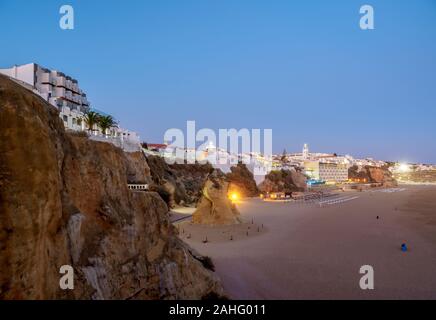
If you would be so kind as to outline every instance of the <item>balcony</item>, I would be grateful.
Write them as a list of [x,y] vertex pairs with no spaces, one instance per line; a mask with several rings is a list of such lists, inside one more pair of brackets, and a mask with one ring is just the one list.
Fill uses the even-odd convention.
[[40,82],[44,84],[50,84],[54,85],[55,83],[53,78],[52,78],[50,73],[42,73],[40,77]]
[[66,91],[65,88],[61,87],[56,87],[54,91],[54,96],[59,97],[63,97],[66,95]]
[[66,80],[66,88],[70,90],[72,90],[73,86],[73,84],[71,80]]
[[83,97],[82,95],[81,103],[86,106],[90,106],[88,105],[90,104],[86,97]]
[[72,101],[73,101],[73,97],[71,92],[69,91],[65,91],[65,93],[64,97],[69,100]]
[[66,88],[66,78],[64,77],[57,77],[56,80],[56,85],[59,86]]
[[80,94],[80,90],[77,84],[78,83],[74,83],[73,81],[72,86],[72,91],[78,94]]
[[82,101],[81,96],[74,94],[73,95],[73,102],[77,103],[78,104],[82,104]]

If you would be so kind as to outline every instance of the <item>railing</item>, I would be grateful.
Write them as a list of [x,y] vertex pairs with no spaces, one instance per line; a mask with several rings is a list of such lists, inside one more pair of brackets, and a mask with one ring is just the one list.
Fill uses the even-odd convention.
[[117,147],[121,148],[122,149],[126,152],[137,152],[141,150],[141,148],[140,143],[135,142],[121,136],[122,137],[114,137],[102,135],[99,133],[88,135],[91,140],[109,143],[111,143]]
[[128,188],[129,190],[142,191],[148,190],[149,188],[148,184],[128,184]]

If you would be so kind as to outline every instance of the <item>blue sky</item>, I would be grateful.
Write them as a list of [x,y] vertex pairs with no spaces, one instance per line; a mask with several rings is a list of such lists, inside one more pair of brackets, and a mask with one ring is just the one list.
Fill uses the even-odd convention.
[[[275,152],[301,150],[303,142],[309,143],[311,150],[403,161],[436,162],[436,0],[408,1],[395,0],[365,1],[289,1],[224,0],[172,1],[44,1],[0,0],[0,67],[31,62],[59,70],[77,78],[95,107],[112,114],[126,127],[139,132],[144,141],[161,142],[167,128],[185,128],[187,120],[196,120],[198,128],[273,128],[273,147]],[[75,8],[75,30],[65,31],[59,28],[59,7],[69,3]],[[375,12],[375,30],[363,31],[359,28],[359,7],[365,4],[373,5]]]

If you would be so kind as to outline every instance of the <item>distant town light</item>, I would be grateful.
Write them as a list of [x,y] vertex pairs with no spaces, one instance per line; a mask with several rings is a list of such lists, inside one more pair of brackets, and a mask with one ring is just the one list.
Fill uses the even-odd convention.
[[400,164],[399,167],[399,171],[405,173],[405,172],[409,172],[410,170],[410,169],[409,165],[402,163],[404,164]]

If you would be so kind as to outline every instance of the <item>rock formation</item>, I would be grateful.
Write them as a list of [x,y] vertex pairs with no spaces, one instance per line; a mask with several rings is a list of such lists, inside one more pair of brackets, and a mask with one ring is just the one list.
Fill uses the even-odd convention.
[[160,193],[163,193],[159,190],[162,189],[167,193],[168,197],[167,203],[170,207],[174,207],[177,204],[182,204],[188,202],[188,198],[183,184],[179,180],[177,176],[169,167],[163,158],[158,156],[153,156],[149,155],[147,158],[147,162],[150,168],[152,180],[155,185],[151,187]]
[[272,171],[265,176],[265,179],[259,186],[260,191],[264,193],[271,192],[283,192],[288,193],[305,191],[307,188],[306,181],[307,179],[305,175],[299,171],[293,170],[281,170],[279,171]]
[[213,171],[213,167],[209,164],[176,164],[168,165],[162,157],[149,155],[151,156],[147,156],[147,161],[150,168],[152,179],[156,188],[162,187],[169,197],[169,205],[172,207],[176,205],[194,205],[199,201],[201,194],[201,189],[205,182],[208,175]]
[[211,164],[197,164],[174,164],[169,166],[170,168],[178,178],[183,185],[186,192],[188,204],[196,204],[200,200],[202,193],[202,188],[206,180],[210,173],[212,173],[214,169]]
[[349,178],[356,179],[363,179],[370,183],[379,183],[387,187],[391,187],[399,185],[392,175],[392,174],[388,169],[388,167],[381,167],[365,166],[360,168],[356,165],[349,168]]
[[359,169],[359,166],[355,165],[348,168],[348,175],[349,179],[354,179],[363,180],[369,182],[369,175],[365,167],[363,167]]
[[245,164],[240,163],[236,166],[231,167],[231,172],[227,174],[227,177],[230,182],[229,191],[230,193],[235,192],[239,194],[243,197],[255,197],[259,195],[259,191],[255,182],[253,174],[249,170]]
[[[142,154],[126,154],[120,149],[108,143],[91,141],[80,135],[66,133],[57,110],[39,97],[3,76],[0,76],[0,293],[0,299],[197,299],[215,294],[222,295],[222,288],[214,273],[208,270],[175,235],[175,229],[169,222],[167,205],[156,192],[134,192],[127,189],[127,182],[139,183],[151,181],[148,166]],[[63,264],[74,267],[74,290],[61,290],[59,286],[60,268]]]
[[193,223],[211,225],[227,225],[239,223],[241,222],[238,211],[229,199],[228,194],[229,183],[225,175],[220,170],[216,170],[209,175],[207,180],[202,189],[202,195],[192,219]]

